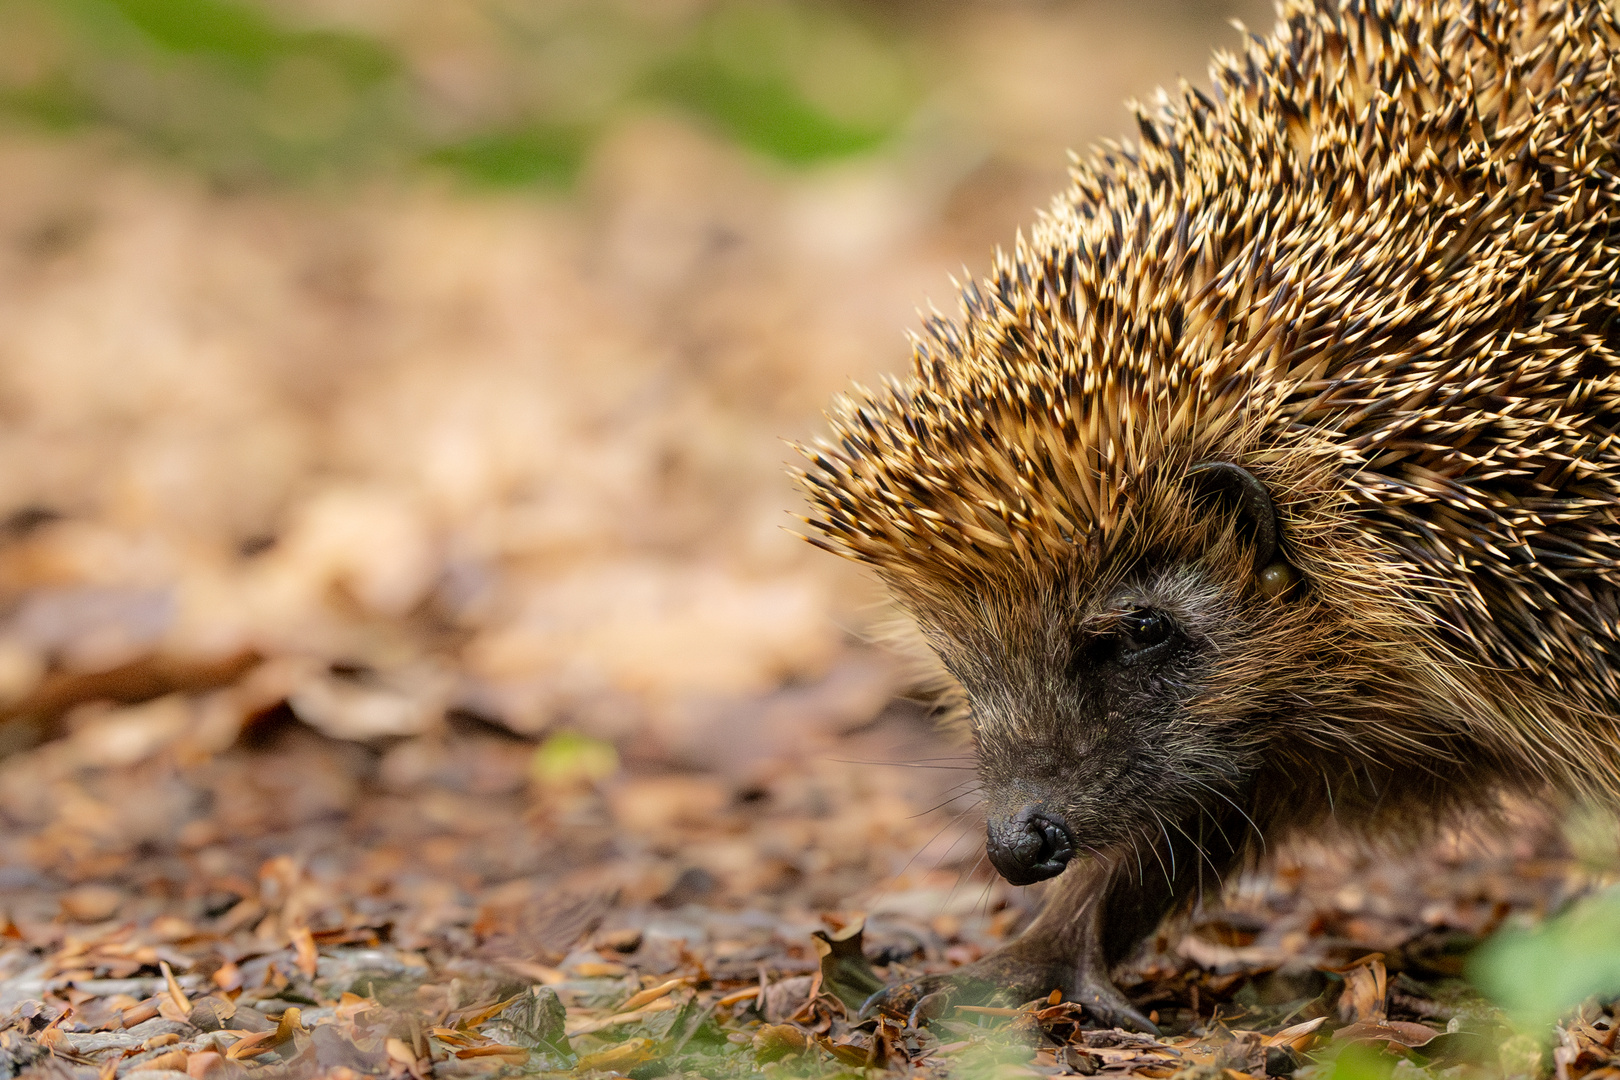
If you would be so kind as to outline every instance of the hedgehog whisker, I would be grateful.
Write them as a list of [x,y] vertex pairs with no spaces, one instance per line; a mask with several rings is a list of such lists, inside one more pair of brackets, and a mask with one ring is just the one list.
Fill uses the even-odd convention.
[[[961,782],[947,789],[948,796],[938,803],[914,814],[908,816],[907,820],[915,820],[932,814],[958,800],[974,794],[980,781],[976,779]],[[974,806],[979,805],[975,801]]]
[[1200,780],[1189,774],[1184,778],[1209,791],[1229,804],[1248,824],[1259,840],[1263,853],[1266,849],[1265,835],[1253,818],[1233,799],[1215,787]]
[[[896,880],[908,870],[918,857],[942,835],[960,822],[978,807],[979,803],[975,802],[951,816],[929,839],[925,844],[918,848],[901,868],[890,878],[890,882]],[[938,870],[963,837],[957,837],[936,860],[932,870]]]
[[1159,855],[1156,843],[1152,848],[1164,874],[1167,886],[1174,888],[1175,855],[1174,846],[1161,816],[1157,810],[1150,806],[1149,811],[1165,840],[1170,862],[1169,869],[1165,868],[1163,857]]

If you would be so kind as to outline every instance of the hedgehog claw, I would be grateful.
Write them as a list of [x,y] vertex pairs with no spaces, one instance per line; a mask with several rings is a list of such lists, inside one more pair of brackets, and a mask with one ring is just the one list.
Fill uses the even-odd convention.
[[1093,1020],[1103,1027],[1121,1028],[1156,1036],[1160,1034],[1159,1027],[1131,1004],[1111,981],[1105,978],[1100,979],[1083,972],[1070,999],[1082,1005]]

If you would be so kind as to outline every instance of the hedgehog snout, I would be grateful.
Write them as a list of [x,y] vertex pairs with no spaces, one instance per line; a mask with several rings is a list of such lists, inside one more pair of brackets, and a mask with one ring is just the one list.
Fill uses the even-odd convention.
[[987,853],[992,865],[1013,885],[1026,885],[1059,875],[1073,856],[1075,848],[1073,837],[1063,817],[1050,809],[1033,804],[1024,807],[1010,817],[988,822]]

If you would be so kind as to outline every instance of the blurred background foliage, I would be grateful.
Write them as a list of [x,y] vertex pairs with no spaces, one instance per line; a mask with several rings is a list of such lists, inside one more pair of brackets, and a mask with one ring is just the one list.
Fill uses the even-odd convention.
[[[796,2],[733,0],[713,5],[501,0],[455,6],[423,25],[378,20],[341,22],[325,12],[226,0],[0,0],[0,109],[14,118],[57,130],[102,126],[227,178],[305,178],[340,171],[426,162],[481,184],[503,186],[571,182],[592,142],[627,104],[669,104],[701,117],[742,145],[786,163],[812,163],[872,149],[895,135],[919,102],[918,83],[895,26],[868,9]],[[452,41],[479,54],[453,72],[434,55]]]
[[0,547],[0,711],[44,738],[79,701],[53,684],[162,656],[296,658],[319,683],[319,663],[397,674],[413,728],[456,701],[534,733],[565,719],[594,737],[630,741],[658,715],[696,730],[727,715],[722,705],[829,678],[859,647],[843,626],[864,624],[869,587],[783,530],[799,500],[784,472],[782,439],[809,436],[830,393],[905,363],[904,327],[968,260],[979,266],[1062,187],[1069,151],[1131,128],[1124,100],[1205,72],[1212,49],[1238,42],[1226,18],[1268,19],[1266,0],[0,0],[0,467]]
[[1538,926],[1516,925],[1496,935],[1472,959],[1470,973],[1474,983],[1505,1009],[1521,1030],[1541,1036],[1564,1014],[1590,998],[1603,1004],[1620,998],[1620,890],[1612,889],[1576,901],[1566,911]]

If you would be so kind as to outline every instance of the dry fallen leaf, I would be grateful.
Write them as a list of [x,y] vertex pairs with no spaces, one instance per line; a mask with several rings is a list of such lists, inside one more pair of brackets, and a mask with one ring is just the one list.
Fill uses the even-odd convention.
[[631,1013],[681,987],[691,985],[693,980],[688,977],[679,977],[631,995],[618,1009],[623,1013]]
[[1380,1042],[1414,1048],[1424,1046],[1441,1033],[1425,1025],[1405,1021],[1373,1020],[1353,1023],[1334,1032],[1333,1041],[1352,1042]]
[[414,1067],[417,1061],[416,1055],[412,1048],[400,1039],[391,1037],[385,1040],[385,1047],[388,1057],[409,1068]]
[[581,1057],[577,1063],[576,1070],[581,1073],[596,1071],[624,1072],[631,1068],[655,1059],[658,1055],[657,1044],[649,1038],[633,1038],[621,1044]]
[[307,977],[313,978],[317,972],[318,952],[311,932],[307,926],[299,925],[289,929],[289,935],[296,952],[295,962],[297,969]]
[[496,1044],[458,1049],[454,1053],[457,1058],[465,1059],[485,1057],[498,1057],[509,1064],[520,1065],[528,1061],[530,1053],[526,1048]]
[[273,1030],[245,1034],[228,1048],[225,1056],[232,1061],[242,1060],[271,1050],[277,1033]]
[[1387,1004],[1387,974],[1382,958],[1371,957],[1342,972],[1345,982],[1338,1006],[1340,1018],[1347,1023],[1374,1022],[1385,1019]]
[[616,1014],[594,1020],[583,1022],[569,1028],[566,1035],[571,1038],[579,1035],[590,1034],[604,1030],[608,1028],[636,1022],[651,1014],[671,1010],[677,1007],[677,1003],[666,996],[656,1000],[638,1010]]
[[167,995],[159,998],[157,1011],[166,1019],[181,1023],[188,1023],[192,1006],[187,996],[179,984],[167,962],[160,962],[159,966],[167,987]]
[[189,1055],[185,1050],[175,1050],[138,1063],[131,1067],[131,1071],[168,1070],[186,1072]]
[[753,1036],[752,1045],[758,1060],[763,1063],[779,1060],[785,1057],[802,1055],[808,1048],[810,1042],[801,1030],[791,1025],[778,1025],[768,1024],[761,1027]]
[[1327,1017],[1324,1016],[1287,1027],[1266,1038],[1266,1045],[1284,1047],[1296,1052],[1305,1052],[1315,1040],[1317,1031],[1326,1023]]
[[204,1080],[208,1072],[223,1063],[226,1059],[220,1054],[213,1051],[204,1051],[191,1054],[188,1058],[185,1070],[192,1080]]

